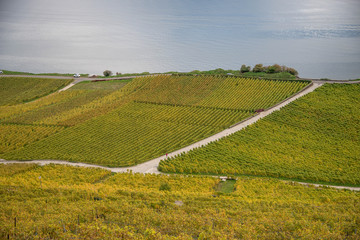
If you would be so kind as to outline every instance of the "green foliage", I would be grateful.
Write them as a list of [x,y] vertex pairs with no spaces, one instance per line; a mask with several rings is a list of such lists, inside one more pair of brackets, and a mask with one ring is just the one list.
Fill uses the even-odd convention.
[[160,191],[170,191],[171,189],[170,185],[167,183],[162,183],[159,188]]
[[360,185],[360,140],[359,136],[360,126],[360,85],[339,85],[333,84],[324,86],[254,124],[226,138],[172,159],[165,160],[160,163],[161,170],[167,172],[201,173],[208,174],[241,174],[267,176],[318,182],[324,182],[340,184]]
[[[3,73],[7,75],[35,75],[56,76],[60,76],[73,77],[73,74],[71,73],[35,73],[23,72],[15,71],[3,70]],[[86,76],[89,74],[79,74],[82,76]]]
[[107,77],[111,76],[112,75],[112,71],[108,70],[105,70],[103,73],[104,76]]
[[110,93],[109,91],[96,91],[74,90],[69,90],[63,93],[63,94],[68,96],[64,101],[58,102],[45,106],[38,108],[33,109],[20,114],[16,114],[3,120],[4,123],[29,124],[36,124],[59,125],[63,125],[68,126],[72,125],[64,120],[71,117],[75,109],[77,115],[79,113],[78,109],[89,104],[98,99],[100,99]]
[[[310,187],[287,183],[276,180],[257,178],[239,178],[236,183],[234,192],[224,195],[216,195],[214,188],[220,180],[212,177],[193,177],[122,173],[110,175],[108,171],[99,169],[71,167],[56,165],[23,169],[14,173],[13,169],[19,166],[0,165],[0,181],[0,238],[37,239],[199,239],[251,239],[255,236],[260,239],[276,239],[281,238],[292,239],[358,239],[360,223],[360,193],[342,190]],[[166,182],[171,187],[171,191],[161,191],[160,186]],[[176,205],[177,201],[183,202],[182,206]],[[41,176],[42,184],[40,185],[39,176]],[[16,227],[13,225],[16,217]]]
[[39,167],[38,166],[34,164],[4,164],[0,166],[0,176],[5,177],[14,176],[12,175],[20,173],[35,168]]
[[[257,72],[247,72],[242,74],[243,77],[252,78],[259,78],[268,79],[272,79],[277,80],[275,79],[284,80],[296,80],[296,76],[292,75],[291,74],[287,72],[273,73]],[[297,81],[299,81],[298,79]]]
[[[8,151],[0,157],[7,159],[56,159],[100,164],[111,166],[127,166],[137,164],[162,155],[188,145],[222,130],[252,115],[257,108],[266,108],[282,100],[303,88],[308,83],[291,81],[274,81],[227,77],[202,76],[198,77],[190,76],[173,77],[169,76],[148,77],[137,78],[117,90],[84,90],[79,90],[75,88],[40,100],[25,107],[16,106],[4,108],[5,112],[0,111],[0,118],[4,123],[17,124],[68,126],[64,130],[54,135],[41,135],[34,132],[20,141],[18,146],[16,140],[9,145],[16,147],[14,151]],[[5,140],[7,146],[9,141]]]
[[244,78],[226,78],[223,82],[204,99],[198,103],[198,105],[216,107],[219,103],[223,107],[233,109],[239,109],[247,111],[254,111],[261,108],[265,109],[275,104],[297,92],[309,83],[304,82],[290,81],[292,82],[264,80],[259,80]]
[[59,126],[42,126],[20,125],[0,125],[0,154],[11,151],[15,149],[20,148],[30,143],[34,142],[63,130],[63,127]]
[[12,105],[31,101],[49,94],[69,84],[73,79],[54,79],[36,78],[14,77],[0,77],[0,97],[0,105]]
[[101,164],[111,166],[126,166],[140,163],[190,144],[196,141],[213,134],[238,121],[250,115],[250,113],[227,110],[204,108],[172,106],[142,103],[131,103],[111,113],[87,122],[81,125],[66,129],[59,133],[37,142],[17,151],[7,153],[3,157],[7,159],[61,159],[66,160]]
[[265,70],[263,66],[263,64],[256,64],[253,69],[253,72],[265,72]]
[[[275,78],[278,76],[272,74],[283,73],[288,73],[292,76],[297,76],[298,74],[298,73],[294,68],[290,68],[285,66],[281,66],[277,64],[276,64],[269,66],[263,66],[263,64],[256,64],[253,69],[253,72],[256,73],[265,73],[270,74],[270,78],[274,77]],[[244,69],[246,68],[244,64],[242,67],[242,69],[244,65]],[[269,75],[264,74],[264,76],[268,76]],[[246,72],[248,72],[247,70]]]
[[217,185],[215,189],[220,192],[223,193],[232,193],[234,190],[236,182],[236,180],[234,180],[228,179],[230,180],[222,181]]
[[268,66],[266,69],[267,74],[268,73],[272,73],[270,74],[274,73],[278,73],[282,71],[282,67],[280,65],[276,64],[275,64],[271,66]]
[[249,66],[247,66],[243,64],[240,69],[241,74],[242,73],[249,72],[251,71],[251,67]]
[[72,87],[71,90],[116,90],[120,89],[126,85],[127,83],[131,81],[132,80],[109,80],[107,81],[101,81],[95,82],[87,81],[81,82]]
[[294,76],[297,76],[298,75],[298,71],[293,68],[287,68],[286,71],[287,72]]

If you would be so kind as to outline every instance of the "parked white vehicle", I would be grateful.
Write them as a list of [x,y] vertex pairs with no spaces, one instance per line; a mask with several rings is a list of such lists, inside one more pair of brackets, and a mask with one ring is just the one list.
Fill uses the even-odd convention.
[[0,70],[0,74],[3,74],[3,72],[4,71]]
[[73,75],[75,79],[76,78],[79,78],[81,76],[79,75],[81,74],[77,73]]

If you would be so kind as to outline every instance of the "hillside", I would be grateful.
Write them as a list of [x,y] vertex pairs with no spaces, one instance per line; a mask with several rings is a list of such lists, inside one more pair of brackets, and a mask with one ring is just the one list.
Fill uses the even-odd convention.
[[322,87],[285,107],[280,111],[276,112],[241,131],[226,138],[190,152],[176,158],[161,162],[160,171],[186,173],[248,175],[267,176],[279,178],[295,179],[303,181],[322,182],[337,184],[360,185],[360,109],[360,85],[356,84],[350,85],[331,84]]
[[114,174],[101,169],[83,168],[55,165],[41,166],[24,164],[13,165],[0,165],[0,196],[2,203],[0,207],[0,239],[23,239],[27,238],[46,239],[256,239],[359,239],[360,193],[342,190],[309,187],[282,182],[277,180],[241,177],[237,180],[230,194],[216,191],[220,180],[212,177],[199,177],[132,174],[128,173]]
[[26,102],[42,97],[51,93],[69,84],[74,80],[70,79],[56,79],[36,78],[14,77],[0,77],[0,106],[7,105],[13,105]]
[[9,159],[56,159],[90,163],[111,166],[126,166],[138,164],[188,145],[222,130],[254,114],[255,110],[269,107],[297,92],[306,86],[309,82],[293,81],[276,81],[229,77],[201,76],[154,76],[150,77],[137,78],[130,82],[117,88],[89,87],[94,83],[80,84],[66,91],[38,101],[27,106],[19,105],[0,109],[0,127],[11,124],[31,126],[66,127],[62,130],[46,136],[39,136],[35,133],[29,138],[36,141],[23,141],[17,145],[14,141],[10,143],[6,136],[1,136],[7,146],[0,158]]

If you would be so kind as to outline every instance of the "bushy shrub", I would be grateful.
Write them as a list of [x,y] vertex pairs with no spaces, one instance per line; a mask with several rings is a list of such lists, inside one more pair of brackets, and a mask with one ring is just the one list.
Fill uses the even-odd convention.
[[287,68],[287,72],[288,72],[293,75],[296,76],[298,75],[298,72],[293,68]]
[[240,69],[240,71],[241,73],[250,72],[251,68],[250,66],[245,66],[247,65],[243,64]]
[[214,70],[214,73],[217,74],[226,74],[226,71],[225,70],[221,68],[218,68]]
[[279,65],[277,64],[273,64],[275,65],[269,66],[267,67],[266,70],[267,73],[277,73],[282,72],[282,67]]
[[264,72],[264,69],[263,64],[256,64],[253,69],[253,72]]
[[107,77],[112,75],[112,72],[109,70],[105,70],[103,73],[104,76]]

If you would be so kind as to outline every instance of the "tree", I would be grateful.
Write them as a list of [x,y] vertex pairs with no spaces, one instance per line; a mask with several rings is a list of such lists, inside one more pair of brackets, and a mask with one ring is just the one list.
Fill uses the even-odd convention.
[[250,66],[247,66],[243,64],[240,69],[240,71],[241,73],[250,72],[251,68]]
[[296,71],[294,68],[287,68],[287,72],[288,72],[293,75],[296,76],[298,75],[297,69]]
[[268,67],[267,66],[266,72],[269,73],[278,73],[282,71],[282,67],[280,65],[276,64],[273,65]]
[[253,72],[264,72],[264,69],[263,64],[256,64],[253,69]]
[[109,70],[105,70],[103,73],[104,76],[107,77],[111,76],[112,74],[113,73]]

